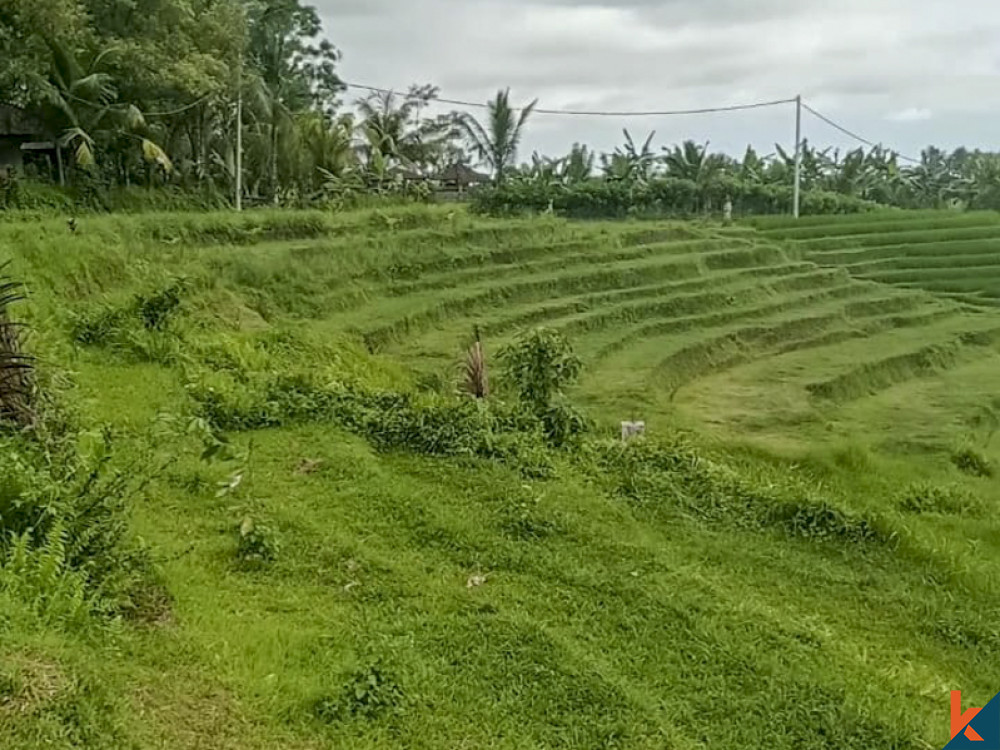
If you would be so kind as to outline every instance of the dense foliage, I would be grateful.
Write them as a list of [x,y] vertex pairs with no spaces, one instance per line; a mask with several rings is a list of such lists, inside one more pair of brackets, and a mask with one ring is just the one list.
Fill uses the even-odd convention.
[[[62,147],[71,204],[108,209],[122,205],[114,191],[131,186],[158,187],[193,194],[212,206],[235,195],[237,162],[237,124],[243,124],[243,196],[246,200],[293,204],[368,192],[402,191],[404,172],[437,169],[458,158],[454,116],[423,118],[424,106],[438,94],[432,86],[413,87],[406,97],[375,93],[359,102],[356,116],[343,108],[344,87],[337,74],[340,52],[324,38],[318,10],[297,0],[152,0],[137,6],[99,0],[14,0],[0,9],[0,53],[6,61],[0,74],[0,102],[20,108]],[[0,178],[0,205],[21,208],[52,207],[33,193]],[[61,179],[55,165],[35,157],[28,166],[28,176],[54,182]]]
[[[579,218],[644,216],[691,216],[722,211],[727,200],[731,201],[734,214],[753,215],[789,213],[792,205],[792,187],[750,183],[732,178],[722,178],[703,185],[690,180],[662,177],[634,184],[623,181],[593,180],[566,185],[550,184],[530,179],[514,181],[491,189],[479,191],[473,198],[473,208],[480,213],[502,216],[526,212],[553,212]],[[802,214],[837,214],[865,212],[877,208],[876,204],[858,198],[821,190],[811,190],[802,194]]]
[[[594,175],[594,155],[578,145],[562,160],[536,156],[509,181],[477,194],[473,206],[480,212],[493,215],[549,211],[580,217],[622,217],[631,215],[686,216],[712,212],[722,214],[729,202],[734,215],[790,214],[793,201],[795,157],[776,145],[776,155],[764,158],[750,147],[742,159],[733,159],[690,141],[655,152],[651,136],[639,146],[626,130],[624,146],[602,156],[600,174]],[[900,166],[899,156],[880,147],[854,150],[844,154],[829,148],[821,151],[803,143],[801,181],[803,214],[838,214],[870,211],[878,205],[912,208],[1000,209],[1000,155],[958,149],[950,155],[932,147],[923,152],[920,164]]]
[[[780,145],[767,157],[749,148],[742,158],[732,158],[691,141],[657,150],[652,135],[640,143],[626,131],[623,145],[602,155],[577,143],[564,158],[535,157],[519,168],[518,151],[538,102],[517,104],[505,88],[486,103],[483,115],[427,110],[439,94],[434,86],[417,84],[404,93],[374,91],[349,104],[338,71],[340,51],[325,38],[318,10],[298,0],[148,0],[136,5],[104,0],[8,0],[0,11],[0,102],[19,108],[64,150],[64,170],[40,154],[28,159],[27,176],[50,182],[66,181],[68,191],[46,190],[0,176],[0,207],[54,210],[144,208],[129,189],[157,187],[155,205],[219,207],[233,201],[237,185],[237,134],[242,130],[242,199],[285,205],[352,205],[366,195],[427,199],[451,166],[478,163],[487,169],[496,187],[476,201],[479,209],[493,214],[551,210],[579,216],[717,213],[731,200],[735,214],[780,213],[790,209],[795,157]],[[805,213],[861,212],[870,203],[910,208],[1000,209],[1000,155],[961,148],[949,154],[931,146],[914,165],[882,147],[841,152],[802,144],[802,183]]]

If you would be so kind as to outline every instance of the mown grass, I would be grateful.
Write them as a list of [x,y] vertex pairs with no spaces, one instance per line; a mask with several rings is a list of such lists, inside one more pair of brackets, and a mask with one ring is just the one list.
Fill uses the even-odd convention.
[[[962,689],[968,705],[982,705],[1000,689],[996,626],[995,483],[960,470],[955,455],[997,462],[996,351],[986,333],[1000,326],[988,311],[975,316],[946,299],[852,279],[845,271],[815,266],[768,238],[701,225],[478,220],[450,208],[415,208],[334,216],[315,213],[87,218],[73,234],[63,222],[0,224],[0,251],[31,290],[32,345],[60,398],[88,434],[106,429],[119,467],[148,457],[148,482],[130,501],[132,528],[146,541],[164,586],[165,600],[143,622],[45,620],[25,601],[0,598],[0,742],[3,747],[440,748],[928,748],[946,743],[949,689]],[[454,400],[459,358],[477,324],[485,334],[488,358],[523,328],[542,324],[567,332],[586,363],[584,381],[566,397],[585,406],[598,425],[570,449],[557,449],[509,424],[456,449],[487,417]],[[239,426],[211,461],[195,416]],[[180,305],[148,326],[138,300],[159,299],[181,279]],[[618,420],[646,418],[649,438],[627,448],[610,439]],[[495,402],[509,400],[509,386],[494,367]],[[869,227],[882,219],[850,217],[841,226]]]
[[912,215],[887,212],[859,222],[857,217],[833,219],[796,227],[786,221],[765,222],[759,225],[768,237],[788,241],[791,247],[810,260],[823,265],[844,267],[854,275],[884,283],[962,295],[954,299],[973,304],[993,304],[997,295],[995,251],[1000,241],[1000,215],[995,212],[924,212]]

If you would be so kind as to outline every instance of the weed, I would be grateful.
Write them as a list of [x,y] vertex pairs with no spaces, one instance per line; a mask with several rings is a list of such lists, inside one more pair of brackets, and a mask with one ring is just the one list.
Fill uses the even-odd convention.
[[148,330],[163,331],[171,319],[180,308],[186,284],[185,280],[181,279],[173,281],[166,286],[147,295],[137,295],[134,302],[136,311],[144,326]]
[[967,446],[956,450],[952,453],[951,458],[952,462],[958,470],[973,477],[984,478],[992,478],[995,474],[994,468],[990,461],[977,450]]
[[910,485],[901,492],[897,505],[904,512],[915,514],[939,514],[977,517],[983,510],[982,501],[970,491],[957,485],[940,485],[921,482]]
[[187,289],[185,280],[175,280],[148,293],[137,294],[123,304],[105,302],[79,312],[71,313],[71,336],[80,345],[108,347],[136,360],[172,364],[181,358],[182,340],[171,326],[180,312],[183,292]]
[[401,713],[405,709],[406,693],[398,679],[391,670],[381,662],[376,662],[350,674],[339,689],[331,695],[322,696],[313,703],[313,714],[322,721],[331,723],[354,719],[370,721]]
[[497,504],[501,528],[508,537],[521,541],[539,541],[563,532],[562,525],[542,511],[543,495],[530,485],[523,485],[514,489],[503,492],[491,498]]
[[272,564],[278,559],[281,546],[276,533],[267,525],[256,521],[252,518],[246,516],[237,528],[237,537],[236,558],[240,567],[248,570],[259,569]]

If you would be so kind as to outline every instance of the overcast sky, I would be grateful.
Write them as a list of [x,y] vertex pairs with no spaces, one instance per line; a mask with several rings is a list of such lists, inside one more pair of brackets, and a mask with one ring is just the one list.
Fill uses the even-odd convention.
[[[344,53],[341,74],[351,82],[404,90],[411,83],[436,83],[445,97],[485,101],[500,87],[510,87],[517,103],[539,98],[541,107],[595,110],[656,110],[716,106],[792,97],[799,93],[817,109],[871,139],[916,156],[928,142],[951,148],[962,144],[1000,150],[1000,2],[994,0],[566,0],[313,0],[323,15],[327,35]],[[561,155],[577,140],[607,151],[622,141],[621,128],[628,127],[637,138],[655,129],[659,146],[690,138],[731,153],[741,153],[748,142],[770,153],[774,143],[794,144],[794,110],[790,105],[778,109],[676,118],[611,119],[538,116],[530,123],[521,158],[527,159],[533,149]],[[806,114],[803,134],[816,144],[850,146],[849,140]]]

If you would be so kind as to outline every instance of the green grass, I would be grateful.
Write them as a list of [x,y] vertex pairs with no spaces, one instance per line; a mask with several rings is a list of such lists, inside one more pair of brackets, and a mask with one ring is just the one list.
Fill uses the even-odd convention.
[[[1000,688],[998,625],[996,482],[961,472],[952,459],[964,449],[998,463],[1000,313],[934,292],[995,293],[983,257],[1000,225],[993,214],[913,213],[759,221],[733,229],[703,224],[477,220],[450,206],[334,214],[313,212],[87,217],[72,235],[62,221],[0,223],[0,255],[32,293],[23,311],[46,384],[84,433],[82,446],[108,432],[115,466],[141,466],[149,481],[129,501],[132,528],[148,545],[169,598],[152,621],[79,625],[41,617],[32,601],[0,599],[0,747],[260,748],[889,748],[923,750],[948,741],[948,691],[961,688],[967,705],[984,705]],[[495,355],[527,327],[548,326],[568,335],[584,363],[583,379],[565,395],[596,421],[593,432],[574,450],[543,449],[525,437],[506,459],[377,449],[404,406],[351,422],[309,400],[340,388],[409,392],[416,403],[449,404],[475,327],[483,331],[496,399],[511,399]],[[199,432],[187,427],[208,387],[251,416],[286,414],[270,428],[231,432],[236,460],[205,462]],[[146,330],[134,315],[135,297],[163,289],[183,277],[182,307],[164,331]],[[277,551],[273,564],[247,567],[236,559],[240,528],[248,517]],[[611,440],[622,419],[645,419],[649,439],[626,451]],[[410,443],[437,436],[428,411]],[[102,336],[103,345],[80,343],[74,330]],[[238,487],[219,492],[240,471]]]

